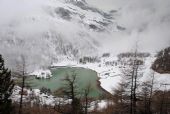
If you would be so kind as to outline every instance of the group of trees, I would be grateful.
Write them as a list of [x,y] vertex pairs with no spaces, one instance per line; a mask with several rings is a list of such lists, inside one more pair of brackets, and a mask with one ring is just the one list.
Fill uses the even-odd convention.
[[170,47],[164,49],[159,52],[158,53],[156,56],[157,58],[152,66],[152,68],[156,71],[160,73],[170,73]]
[[[155,75],[154,71],[151,71],[150,75],[148,75],[148,80],[143,82],[143,81],[140,80],[143,74],[143,64],[146,62],[142,61],[141,63],[141,59],[138,59],[139,57],[136,50],[135,54],[134,52],[129,58],[131,62],[124,68],[122,70],[123,79],[118,88],[114,90],[114,94],[112,98],[113,102],[115,103],[112,107],[113,110],[111,110],[112,114],[169,114],[170,112],[170,95],[168,90],[164,89],[163,91],[158,89],[154,89],[154,83]],[[163,84],[162,86],[167,86],[167,84]]]
[[[0,56],[0,100],[0,114],[15,114],[15,113],[19,114],[23,114],[27,112],[26,109],[26,108],[30,107],[30,110],[34,109],[28,105],[28,103],[23,102],[24,90],[25,86],[26,74],[26,64],[25,59],[26,58],[22,57],[21,58],[22,65],[21,63],[20,66],[19,71],[15,72],[15,75],[19,77],[19,76],[22,77],[21,83],[20,85],[21,87],[20,96],[21,94],[19,103],[15,104],[12,104],[10,97],[12,94],[13,89],[14,85],[14,81],[10,78],[12,78],[11,73],[12,72],[5,68],[4,61],[1,55]],[[61,91],[60,95],[62,95],[63,100],[66,99],[70,102],[68,102],[63,104],[59,101],[55,101],[57,102],[55,106],[53,108],[50,106],[49,105],[50,109],[48,108],[47,108],[49,111],[54,110],[55,112],[59,113],[78,114],[86,114],[88,113],[88,109],[90,105],[90,99],[91,99],[89,95],[91,90],[92,89],[90,84],[86,87],[80,91],[80,89],[78,85],[77,84],[77,76],[74,72],[72,75],[67,75],[63,80],[64,84],[65,84]],[[43,88],[42,87],[41,92],[47,93],[51,93],[51,91],[49,89]],[[35,107],[39,108],[41,107],[36,107],[39,105],[35,105]],[[33,98],[34,100],[36,99],[34,98]]]
[[0,114],[10,114],[12,107],[12,101],[9,99],[12,93],[12,90],[14,86],[13,80],[11,78],[11,71],[9,71],[6,67],[5,69],[4,61],[1,55],[0,56]]
[[142,64],[140,64],[140,60],[138,60],[137,51],[136,51],[132,57],[131,61],[131,65],[130,63],[127,68],[124,68],[123,71],[122,69],[123,75],[126,79],[126,83],[125,81],[127,89],[129,89],[130,93],[130,113],[132,114],[136,114],[137,97],[138,82],[137,82],[141,76],[143,74],[140,72],[142,69]]
[[[170,97],[170,91],[164,90],[165,91],[159,90],[152,91],[152,86],[145,83],[142,88],[142,90],[138,93],[136,94],[137,98],[135,108],[132,104],[132,110],[131,108],[131,104],[130,99],[131,101],[130,95],[129,95],[124,87],[124,84],[121,83],[119,88],[115,90],[115,93],[112,98],[114,103],[115,103],[112,107],[111,113],[114,114],[169,114],[170,112],[170,100],[169,95]],[[133,111],[135,110],[136,112]]]
[[84,57],[79,59],[79,62],[84,64],[88,63],[92,63],[99,62],[100,61],[98,57],[90,57],[86,56]]
[[[14,80],[12,79],[12,75],[11,71],[6,68],[5,69],[4,58],[3,60],[2,55],[0,55],[0,114],[13,114],[14,112],[13,113],[15,106],[13,106],[11,98],[10,98],[13,92],[14,84]],[[17,113],[18,114],[22,114],[23,98],[25,85],[26,73],[26,66],[25,57],[23,56],[21,56],[21,61],[19,62],[22,62],[18,64],[19,70],[12,74],[15,75],[17,77],[21,77],[22,79],[22,80],[20,84],[21,88],[20,95],[19,107],[16,107],[18,108]]]
[[117,56],[119,60],[122,58],[127,58],[134,57],[135,53],[136,55],[136,56],[141,58],[145,57],[149,57],[150,55],[150,53],[142,52],[137,52],[139,53],[133,52],[127,52],[125,53],[121,53],[117,55],[119,56]]

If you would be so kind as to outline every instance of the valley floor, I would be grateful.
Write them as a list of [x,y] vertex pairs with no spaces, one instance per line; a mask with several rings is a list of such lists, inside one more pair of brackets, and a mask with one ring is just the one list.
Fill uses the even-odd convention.
[[[104,64],[108,61],[113,60],[117,61],[117,58],[115,57],[111,57],[107,58],[102,58],[100,63],[91,63],[81,64],[75,61],[65,60],[59,63],[55,64],[54,64],[51,66],[60,67],[80,67],[93,70],[97,72],[99,78],[100,84],[101,87],[110,93],[113,94],[113,90],[117,88],[119,83],[122,79],[121,68],[125,66],[119,65],[113,66]],[[160,85],[163,84],[169,84],[170,82],[170,74],[163,74],[155,73],[155,88],[153,89],[161,89],[161,90],[165,89],[170,89],[170,86],[165,87]],[[140,80],[141,82],[144,81],[148,80],[151,75],[152,70],[150,69],[151,65],[151,64],[154,60],[154,57],[147,57],[145,61],[145,67],[143,70],[143,76]],[[42,104],[51,105],[53,105],[56,99],[54,96],[49,96],[45,94],[40,94],[40,92],[37,88],[36,90],[35,88],[34,93],[41,98],[40,100]],[[105,108],[108,102],[108,101],[103,100],[99,102],[98,101],[98,106],[100,109]],[[19,89],[14,89],[17,90],[13,93],[15,94],[13,97],[14,101],[19,101],[20,96],[18,96],[19,92]],[[31,73],[35,75],[36,75],[37,71],[34,72],[36,73]],[[95,107],[91,107],[92,110]],[[63,99],[61,98],[56,98],[59,99]],[[48,69],[47,71],[49,72]]]

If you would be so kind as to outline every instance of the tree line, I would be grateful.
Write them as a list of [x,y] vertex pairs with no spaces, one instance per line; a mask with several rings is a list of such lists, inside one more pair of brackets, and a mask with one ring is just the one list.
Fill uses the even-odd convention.
[[134,53],[130,53],[130,57],[128,53],[128,56],[130,61],[131,61],[126,67],[122,68],[121,73],[122,71],[122,80],[119,84],[119,87],[113,90],[113,95],[110,99],[112,100],[114,104],[112,106],[108,106],[111,108],[107,108],[104,110],[109,111],[106,113],[115,114],[169,114],[170,112],[170,92],[167,88],[167,86],[170,86],[170,84],[166,83],[166,82],[159,85],[164,88],[160,89],[155,86],[156,85],[155,76],[155,72],[153,71],[152,70],[150,74],[148,74],[148,80],[144,81],[141,81],[141,77],[143,77],[144,71],[144,65],[145,61],[141,62],[141,60],[137,51],[137,49]]

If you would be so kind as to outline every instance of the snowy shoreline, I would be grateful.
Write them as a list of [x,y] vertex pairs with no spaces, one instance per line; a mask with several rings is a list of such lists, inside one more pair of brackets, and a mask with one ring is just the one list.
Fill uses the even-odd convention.
[[100,73],[99,73],[95,70],[90,68],[79,66],[78,66],[72,65],[74,66],[54,66],[50,67],[50,69],[53,68],[51,69],[55,68],[53,69],[58,68],[76,68],[87,69],[95,72],[97,76],[98,77],[96,81],[97,81],[97,88],[98,86],[100,90],[101,89],[104,93],[105,92],[106,95],[110,95],[112,93],[109,92],[101,86],[101,81],[100,80],[101,78]]
[[[68,68],[66,67],[75,68],[82,68],[91,70],[95,72],[96,72],[98,79],[98,84],[100,85],[98,85],[101,89],[109,94],[112,94],[113,88],[115,88],[118,84],[120,82],[121,78],[119,75],[120,74],[118,68],[119,67],[117,67],[113,69],[111,68],[113,67],[107,67],[105,66],[99,67],[99,63],[95,63],[79,64],[75,62],[77,61],[66,61],[64,62],[59,63],[55,64],[54,64],[47,69],[43,70],[42,69],[34,71],[34,72],[29,75],[33,75],[43,78],[49,77],[47,76],[40,76],[43,71],[43,74],[51,75],[50,71],[49,69],[52,68],[52,69],[55,68]],[[107,74],[109,73],[109,75],[105,75]]]
[[[47,71],[47,75],[49,72],[51,67],[52,68],[59,68],[63,67],[64,68],[68,67],[77,68],[83,68],[87,69],[92,70],[97,73],[98,79],[98,86],[100,87],[108,93],[113,94],[113,90],[117,88],[119,84],[119,83],[122,79],[121,74],[121,70],[120,70],[122,66],[120,65],[111,66],[104,64],[107,63],[105,62],[110,60],[109,58],[105,59],[101,60],[102,61],[98,63],[94,63],[80,64],[76,61],[70,61],[70,60],[59,62],[61,63],[54,64],[50,67],[47,69],[42,70],[42,69],[37,70],[31,74],[36,75],[33,73],[37,73],[36,71]],[[159,86],[163,83],[170,83],[170,74],[163,74],[155,73],[155,90],[157,89],[164,90],[165,87],[163,86]],[[50,96],[47,95],[39,92],[41,91],[37,89],[35,89],[34,88],[33,93],[35,93],[37,97],[38,95],[41,102],[41,104],[54,105],[56,101],[54,100],[57,99],[63,99],[61,98],[55,98],[55,97],[50,95]],[[151,69],[150,68],[151,64],[154,59],[155,58],[149,57],[145,59],[145,65],[143,77],[140,80],[141,82],[146,81],[150,78]],[[13,101],[19,101],[20,95],[19,96],[20,87],[16,87],[15,91],[13,95]],[[98,104],[101,110],[103,108],[107,105],[107,103],[103,98]],[[25,96],[25,99],[28,98],[30,97],[28,96]],[[30,90],[27,90],[29,96]],[[165,88],[168,89],[170,89],[170,87]],[[39,74],[41,73],[39,72],[38,72]],[[111,59],[112,60],[112,57]]]
[[[119,82],[120,82],[121,78],[119,74],[120,74],[118,70],[119,69],[113,69],[110,67],[103,67],[105,66],[99,67],[99,64],[97,63],[91,63],[83,64],[79,64],[73,61],[66,61],[64,62],[63,62],[55,64],[52,65],[52,69],[54,67],[58,68],[56,67],[66,67],[79,68],[83,68],[91,70],[97,73],[98,79],[100,85],[99,85],[102,89],[108,93],[112,94],[113,90],[113,88],[117,87]],[[106,76],[105,73],[109,73],[110,74],[114,76]],[[113,72],[112,74],[113,70],[115,70],[114,73]]]
[[[101,62],[97,63],[90,63],[82,64],[76,61],[66,60],[59,63],[52,64],[49,68],[65,68],[69,67],[76,68],[83,68],[87,69],[92,70],[97,73],[97,75],[99,79],[98,81],[100,82],[99,85],[100,87],[111,94],[113,94],[113,89],[117,88],[122,79],[121,68],[124,66],[119,65],[113,66],[109,65],[111,66],[104,64],[108,61],[117,61],[117,58],[115,57],[111,57],[109,58],[103,58],[102,57]],[[146,59],[145,57],[145,65],[144,63],[145,68],[143,70],[143,77],[139,80],[142,82],[148,80],[150,75],[152,71],[150,67],[151,67],[151,63],[153,62],[155,58],[151,57],[147,57]],[[170,78],[170,74],[160,74],[155,72],[155,79],[157,87],[155,88],[161,88],[159,87],[161,83],[170,83],[170,80],[167,80],[167,78]],[[169,88],[170,90],[170,87],[168,87]]]
[[[70,60],[65,61],[55,64],[52,65],[52,67],[61,67],[63,66],[68,67],[72,67],[77,68],[75,67],[89,69],[94,71],[96,72],[99,79],[100,85],[103,89],[111,94],[113,94],[113,90],[117,88],[122,79],[122,77],[121,68],[124,67],[120,65],[114,66],[107,66],[105,63],[108,61],[117,61],[118,58],[114,56],[107,58],[102,58],[100,63],[91,63],[81,64],[75,61],[68,61]],[[151,56],[150,57],[146,57],[144,61],[146,62],[144,64],[143,75],[140,80],[142,82],[146,81],[150,79],[151,73],[154,71],[151,68],[151,66],[153,62],[155,59],[155,57]],[[159,86],[163,83],[170,83],[170,78],[170,74],[162,74],[155,72],[155,89],[159,89],[158,88],[162,90],[165,88]],[[168,86],[167,89],[170,89],[170,86]],[[169,80],[167,80],[168,78]]]

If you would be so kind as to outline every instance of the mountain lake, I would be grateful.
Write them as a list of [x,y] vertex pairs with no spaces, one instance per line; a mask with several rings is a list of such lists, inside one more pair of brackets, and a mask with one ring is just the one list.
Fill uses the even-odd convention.
[[44,87],[51,90],[53,92],[57,91],[58,90],[63,87],[64,87],[65,83],[63,80],[67,75],[71,76],[75,73],[77,76],[77,80],[76,82],[78,89],[79,92],[82,92],[83,88],[86,88],[90,83],[91,87],[91,91],[89,95],[91,97],[99,97],[105,94],[106,92],[100,86],[100,82],[98,81],[99,79],[96,72],[92,70],[83,68],[76,67],[58,67],[54,68],[51,68],[52,76],[50,79],[37,79],[33,76],[29,77],[26,82],[29,83],[30,87],[36,89],[34,88],[41,89],[43,87]]

